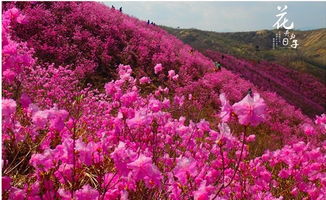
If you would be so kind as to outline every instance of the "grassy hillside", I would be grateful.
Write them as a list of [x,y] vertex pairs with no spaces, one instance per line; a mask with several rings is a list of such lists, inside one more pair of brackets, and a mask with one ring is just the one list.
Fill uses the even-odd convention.
[[309,73],[317,77],[325,83],[326,79],[326,29],[322,29],[309,31],[294,31],[299,42],[299,46],[296,50],[292,49],[282,49],[272,50],[272,39],[275,35],[276,31],[265,30],[253,32],[220,33],[207,31],[203,31],[195,29],[175,29],[168,27],[162,27],[167,30],[167,31],[193,47],[202,51],[207,49],[229,54],[250,60],[265,60],[273,62],[304,72]]

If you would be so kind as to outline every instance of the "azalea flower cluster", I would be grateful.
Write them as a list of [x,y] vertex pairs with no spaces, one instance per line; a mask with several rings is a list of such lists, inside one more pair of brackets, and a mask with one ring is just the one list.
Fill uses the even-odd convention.
[[302,109],[305,114],[312,116],[326,112],[324,104],[326,97],[326,88],[324,84],[311,75],[299,72],[295,70],[287,68],[278,64],[265,61],[255,62],[237,58],[231,55],[225,54],[216,51],[206,50],[205,55],[217,62],[221,62],[222,66],[236,73],[255,84],[255,85],[267,90],[276,92],[285,99]]
[[[131,76],[132,70],[129,66],[120,65],[118,74],[120,79],[106,83],[104,96],[90,96],[75,102],[77,109],[84,114],[77,116],[55,107],[47,110],[41,110],[34,104],[29,101],[21,106],[11,99],[3,99],[3,114],[4,170],[5,174],[16,170],[11,155],[15,152],[10,152],[11,144],[17,147],[32,141],[30,148],[34,148],[26,165],[34,168],[29,170],[28,176],[29,180],[20,187],[8,176],[3,177],[4,188],[9,199],[27,198],[32,199],[98,199],[133,198],[186,199],[190,198],[201,199],[257,198],[272,199],[282,198],[279,196],[274,196],[270,189],[284,183],[278,178],[273,179],[273,168],[266,167],[265,162],[272,166],[285,161],[289,169],[282,167],[278,176],[285,179],[302,175],[299,170],[305,170],[314,175],[307,180],[299,177],[295,180],[290,195],[301,195],[305,192],[316,199],[322,197],[325,173],[323,171],[325,160],[320,148],[314,149],[302,142],[295,145],[285,147],[280,151],[266,153],[262,157],[249,161],[248,142],[255,141],[255,136],[248,133],[248,127],[256,126],[265,121],[265,102],[257,93],[249,94],[242,100],[231,106],[223,93],[219,96],[222,103],[220,114],[222,122],[216,130],[212,129],[207,121],[193,122],[185,118],[173,119],[168,111],[175,102],[162,95],[151,94],[141,98],[141,84]],[[240,138],[235,135],[227,124],[234,117],[243,128]],[[90,116],[97,122],[97,131],[92,131],[84,126],[91,123]],[[98,108],[106,110],[100,115],[93,116]],[[92,103],[92,112],[83,107]],[[285,159],[283,152],[291,151]],[[306,163],[301,167],[294,162]],[[314,183],[320,180],[320,187]],[[300,152],[308,155],[299,156]],[[250,182],[251,179],[261,182]],[[307,160],[302,162],[299,158]]]
[[13,21],[22,24],[27,23],[25,18],[16,7],[12,9],[8,10],[3,13],[2,22],[2,60],[2,68],[3,80],[7,82],[13,82],[17,76],[21,73],[23,66],[28,66],[33,64],[35,60],[31,57],[32,51],[26,48],[26,44],[21,42],[17,42],[11,39],[10,33],[11,24]]
[[[2,183],[3,199],[68,199],[84,200],[89,199],[246,199],[325,199],[325,143],[319,142],[326,130],[326,115],[318,116],[314,123],[273,94],[262,92],[247,82],[224,70],[219,72],[202,74],[213,64],[200,54],[189,52],[189,47],[173,46],[169,41],[170,37],[165,35],[166,40],[160,44],[169,46],[158,50],[152,61],[148,61],[150,53],[146,54],[146,40],[128,47],[141,48],[146,55],[133,55],[126,49],[129,53],[117,56],[116,60],[131,62],[135,59],[135,66],[120,64],[116,66],[116,72],[109,71],[114,78],[107,79],[102,86],[96,87],[88,82],[96,64],[96,71],[101,71],[101,61],[97,60],[94,52],[89,53],[74,49],[70,52],[79,52],[75,63],[66,63],[67,50],[73,46],[63,48],[60,54],[56,48],[37,44],[37,38],[33,37],[29,42],[36,52],[26,47],[18,50],[19,54],[9,54],[14,60],[22,55],[27,55],[31,62],[18,62],[14,65],[8,64],[7,70],[16,72],[14,81],[3,80],[2,119]],[[103,17],[119,16],[127,33],[131,27],[147,36],[164,33],[154,27],[152,31],[144,31],[146,24],[124,16],[117,11],[105,8],[97,3],[86,3],[65,2],[42,4],[35,3],[27,5],[17,2],[27,14],[27,21],[31,21],[31,27],[36,26],[41,14],[34,12],[39,10],[45,18],[58,17],[72,9],[92,14],[87,17],[94,23],[85,23],[91,30],[97,30],[97,13],[90,12],[98,9],[104,13]],[[4,19],[8,19],[6,37],[11,39],[13,43],[24,44],[13,40],[12,34],[16,34],[15,38],[30,33],[20,32],[20,28],[29,28],[11,15],[20,16],[20,11],[15,8],[8,8],[4,13]],[[253,152],[261,143],[263,136],[274,133],[282,137],[289,136],[279,149],[265,147],[259,155]],[[88,34],[79,27],[80,36],[76,40],[90,39],[95,45],[98,38],[83,37]],[[106,50],[111,51],[119,47],[111,39]],[[55,57],[48,57],[39,50],[41,46],[48,52],[54,52]],[[164,49],[175,49],[180,55],[167,57],[169,51]],[[72,19],[63,22],[84,21],[71,14]],[[50,20],[45,23],[39,23],[40,28],[50,23],[58,23]],[[101,60],[109,59],[103,50]],[[289,110],[275,109],[280,105]],[[63,26],[54,31],[66,30]],[[49,7],[57,12],[47,12]],[[118,30],[111,27],[106,30],[114,31]],[[203,68],[195,68],[196,63]],[[137,67],[139,63],[145,64],[141,67]],[[184,66],[180,67],[181,60]]]
[[[150,76],[154,76],[157,71],[153,71],[152,67],[158,64],[161,64],[165,73],[173,69],[176,75],[173,79],[182,78],[181,84],[187,84],[194,77],[198,77],[206,72],[209,68],[213,67],[213,63],[197,51],[193,51],[192,56],[188,53],[193,49],[189,46],[184,44],[173,36],[168,34],[163,30],[157,26],[148,26],[146,22],[128,16],[114,9],[111,9],[101,3],[91,2],[50,2],[46,3],[42,2],[8,2],[3,5],[7,9],[15,7],[19,7],[26,16],[28,20],[28,24],[18,24],[14,23],[12,26],[12,34],[17,38],[29,44],[34,50],[39,63],[46,64],[50,64],[54,63],[57,66],[70,66],[80,78],[86,76],[90,79],[96,75],[100,77],[115,77],[116,67],[121,63],[128,64],[136,68],[138,73],[142,76],[146,75]],[[163,77],[157,76],[159,82],[167,81]],[[171,73],[171,79],[174,75],[172,70]],[[158,65],[156,70],[160,70]]]
[[[260,92],[258,93],[265,101],[266,106],[265,123],[257,126],[251,126],[251,130],[260,138],[264,138],[252,146],[254,154],[260,156],[266,149],[270,149],[274,150],[280,148],[286,144],[292,144],[301,141],[311,140],[317,143],[324,140],[323,136],[325,132],[318,123],[315,123],[310,119],[304,115],[297,109],[289,104],[283,99],[278,96],[274,93],[260,90],[252,84],[245,81],[227,70],[223,69],[219,72],[213,73],[208,73],[203,77],[197,81],[190,84],[184,87],[180,87],[176,89],[176,94],[186,96],[191,95],[191,99],[186,99],[183,106],[179,111],[193,119],[200,120],[200,118],[204,118],[214,123],[216,118],[207,113],[215,113],[225,101],[220,99],[220,94],[224,92],[229,102],[229,104],[239,102],[244,96],[250,87],[254,91]],[[314,131],[314,133],[308,136],[304,131],[304,127],[310,125]],[[238,124],[231,120],[230,125],[238,130]],[[231,114],[228,116],[232,116],[232,108],[231,109]],[[272,139],[273,143],[270,142]]]

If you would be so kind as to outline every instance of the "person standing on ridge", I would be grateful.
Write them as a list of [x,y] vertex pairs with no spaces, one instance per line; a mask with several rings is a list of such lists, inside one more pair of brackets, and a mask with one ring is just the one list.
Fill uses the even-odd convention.
[[122,12],[122,7],[121,8],[120,6],[119,11]]
[[221,70],[221,63],[220,62],[216,62],[214,63],[218,71]]
[[249,88],[247,92],[247,94],[248,94],[252,97],[253,97],[253,93],[251,88]]

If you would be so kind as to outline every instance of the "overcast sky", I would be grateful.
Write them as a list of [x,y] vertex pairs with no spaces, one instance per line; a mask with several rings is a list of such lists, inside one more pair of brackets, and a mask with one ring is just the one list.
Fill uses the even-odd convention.
[[155,22],[156,24],[183,28],[195,28],[205,30],[221,32],[228,32],[249,31],[267,29],[273,29],[273,25],[278,19],[275,15],[279,13],[277,9],[278,5],[282,6],[286,4],[288,7],[286,16],[290,22],[294,22],[295,29],[305,30],[309,29],[326,28],[326,2],[118,2],[104,2],[109,6],[113,5],[117,8],[122,7],[124,12],[130,15],[146,21],[148,19]]

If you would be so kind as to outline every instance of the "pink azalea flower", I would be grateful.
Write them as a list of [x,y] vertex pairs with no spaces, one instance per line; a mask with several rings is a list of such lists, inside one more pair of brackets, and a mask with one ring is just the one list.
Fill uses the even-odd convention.
[[315,124],[319,125],[320,126],[324,129],[324,130],[326,134],[326,114],[325,113],[321,115],[316,117]]
[[107,95],[113,96],[117,91],[117,89],[113,81],[112,81],[110,82],[109,82],[105,84],[105,90],[106,94],[109,94]]
[[61,120],[63,119],[58,117],[53,119],[50,121],[50,129],[58,130],[59,131],[63,129],[64,127],[64,120]]
[[178,81],[179,75],[178,74],[174,76],[173,75],[172,80],[176,81],[177,79]]
[[161,91],[160,90],[156,90],[154,94],[156,95],[154,96],[160,96]]
[[73,165],[71,164],[61,164],[59,168],[54,174],[58,179],[60,183],[65,184],[68,182],[66,181],[72,181],[73,169]]
[[2,179],[2,191],[5,191],[10,189],[11,185],[11,181],[12,181],[10,177],[8,176],[3,176]]
[[150,124],[152,120],[150,116],[147,115],[147,110],[141,109],[143,110],[136,111],[136,112],[133,118],[129,119],[127,119],[127,123],[129,127],[133,129],[134,128],[140,127],[144,125]]
[[[118,189],[108,189],[104,196],[104,199],[119,199],[120,192]],[[121,200],[121,197],[120,199]]]
[[156,65],[155,65],[154,69],[154,73],[157,74],[163,70],[162,64],[158,64]]
[[181,107],[184,103],[185,97],[183,96],[179,97],[181,96],[175,96],[174,98],[174,102],[176,105]]
[[32,121],[36,126],[40,128],[44,128],[44,127],[46,124],[48,120],[48,116],[49,114],[48,110],[44,110],[46,111],[38,111],[34,113],[32,117]]
[[314,128],[309,124],[304,124],[303,127],[304,132],[307,136],[311,136],[315,134],[316,133]]
[[160,172],[156,166],[152,164],[152,158],[146,156],[142,154],[140,154],[138,158],[134,161],[128,164],[128,168],[132,169],[133,171],[132,170],[134,176],[137,181],[142,179],[145,180],[145,181],[149,187],[153,186],[153,184],[158,185],[160,185],[160,181],[162,178],[162,176]]
[[73,162],[73,140],[70,138],[64,138],[62,144],[56,146],[56,147],[54,151],[54,156],[52,156],[58,160],[63,161],[61,162],[72,164]]
[[211,198],[209,197],[211,192],[214,187],[212,186],[206,186],[206,181],[207,180],[201,182],[200,186],[197,191],[194,191],[194,200],[208,200]]
[[319,125],[324,124],[326,124],[326,114],[325,113],[321,115],[316,117],[315,123]]
[[2,75],[4,80],[10,83],[12,83],[16,77],[17,75],[17,73],[10,69],[6,69],[5,72],[4,70]]
[[129,92],[123,95],[120,100],[121,100],[122,104],[127,107],[130,106],[137,100],[138,94],[137,92],[131,91],[133,92]]
[[71,196],[71,192],[63,189],[64,188],[60,188],[58,191],[58,193],[60,196],[62,200],[71,200],[72,199]]
[[168,94],[169,92],[169,88],[167,87],[163,89],[162,88],[163,93]]
[[22,189],[18,189],[20,188],[13,187],[11,191],[10,192],[9,199],[12,200],[25,200],[26,194],[26,192]]
[[103,186],[103,188],[108,187],[114,187],[116,184],[117,183],[119,182],[119,177],[117,176],[113,173],[106,173],[103,178],[102,188]]
[[174,171],[175,176],[177,177],[179,182],[183,184],[186,184],[188,175],[189,176],[193,176],[197,174],[197,162],[193,159],[191,159],[184,157],[177,159],[177,164],[173,171]]
[[210,130],[210,126],[209,122],[204,119],[201,120],[201,121],[197,123],[197,127],[202,130],[205,131],[209,131]]
[[170,106],[170,100],[166,98],[165,97],[162,103],[163,108],[169,108]]
[[19,16],[20,12],[20,10],[18,10],[18,9],[14,7],[14,8],[9,9],[7,12],[9,12],[12,19],[13,18],[17,18]]
[[21,95],[20,102],[23,108],[28,108],[29,106],[32,102],[30,98],[27,94],[24,93]]
[[176,75],[174,70],[169,70],[168,73],[168,77],[170,80]]
[[182,192],[180,188],[178,183],[174,181],[173,176],[169,174],[168,190],[170,194],[169,195],[169,199],[173,200],[177,200],[181,199],[181,194]]
[[219,97],[221,102],[221,109],[220,114],[219,116],[221,117],[221,121],[223,122],[227,122],[231,119],[230,118],[232,112],[232,108],[229,103],[227,99],[226,98],[224,93],[221,93]]
[[294,187],[291,191],[290,193],[295,196],[297,196],[298,192],[298,188],[296,187]]
[[46,122],[50,122],[49,128],[52,129],[57,130],[59,131],[63,129],[65,120],[68,116],[68,112],[64,110],[58,110],[55,106],[54,108],[49,110],[39,111],[35,112],[32,117],[32,120],[35,125],[40,128],[44,128],[44,126],[48,123]]
[[36,169],[44,170],[46,171],[52,168],[54,163],[54,158],[53,151],[55,151],[51,149],[47,149],[41,154],[33,154],[31,157],[30,161],[29,161],[32,166]]
[[32,103],[28,106],[27,111],[27,113],[31,115],[31,116],[35,115],[33,114],[40,110],[38,106]]
[[161,110],[162,108],[162,102],[161,102],[158,100],[154,99],[150,99],[149,102],[149,107],[153,112],[157,112]]
[[279,172],[278,176],[284,179],[288,178],[291,174],[289,170],[287,169],[283,169]]
[[17,44],[19,43],[11,42],[9,44],[3,47],[3,49],[2,53],[5,54],[15,54],[17,53],[17,49],[19,45]]
[[[256,94],[251,93],[232,107],[224,94],[215,93],[216,88],[228,92],[227,97],[239,97],[244,89],[253,85],[225,70],[215,73],[210,70],[214,66],[211,60],[152,26],[97,3],[68,4],[57,2],[50,6],[22,6],[24,13],[29,14],[34,22],[50,22],[42,31],[38,30],[39,23],[31,23],[14,31],[11,26],[26,21],[17,8],[8,11],[15,3],[5,6],[3,16],[3,78],[5,82],[4,98],[14,98],[17,81],[21,82],[21,99],[8,99],[3,102],[3,167],[8,169],[2,180],[5,199],[43,200],[128,199],[166,199],[176,200],[189,199],[195,200],[250,199],[276,200],[284,198],[278,194],[284,189],[293,194],[293,198],[325,199],[325,157],[326,141],[301,136],[304,130],[308,136],[325,132],[326,114],[317,117],[314,125],[310,123],[303,126],[310,119],[271,92],[262,94],[268,104],[271,117],[265,126],[254,129],[259,133],[277,132],[279,137],[258,138],[270,143],[275,139],[284,139],[284,147],[276,150],[268,150],[262,155],[252,156],[247,146],[241,143],[242,130],[235,118],[245,125],[257,125],[265,119],[265,102]],[[133,77],[131,66],[119,64],[116,77],[114,72],[104,69],[119,61],[134,63],[138,74],[149,72],[145,65],[154,60],[155,64],[150,66],[151,77],[155,76],[155,87],[149,87],[140,93],[143,84],[151,83],[150,77],[143,77],[138,80]],[[90,75],[99,72],[96,68],[99,58],[104,71],[118,79],[105,84],[105,93],[95,85],[86,84]],[[212,128],[208,121],[197,119],[195,111],[203,112],[205,117],[213,102],[221,101],[218,127]],[[34,65],[33,51],[54,55],[52,61],[60,64],[64,67]],[[222,56],[217,54],[213,61],[220,60],[233,66],[252,67],[250,62],[234,59],[229,55]],[[25,152],[31,169],[24,172],[24,181],[15,180],[21,175],[10,172],[11,168],[21,171],[26,164],[22,157]],[[320,96],[309,95],[316,104],[311,104],[313,110],[319,110]],[[249,142],[255,139],[251,129],[245,138]],[[324,90],[317,84],[308,84],[308,88],[314,86],[319,92]],[[70,110],[72,115],[65,110],[58,110],[55,103]],[[283,182],[290,178],[292,183],[285,188]],[[277,145],[271,144],[261,148],[274,149]],[[41,63],[48,60],[47,56],[39,56]],[[39,31],[32,38],[29,29]],[[78,183],[72,188],[73,174]],[[239,169],[234,173],[241,154]],[[226,124],[232,120],[233,130]],[[35,99],[35,106],[26,94]],[[275,67],[266,63],[269,71]],[[40,110],[36,105],[41,108],[54,107],[46,110]],[[29,150],[31,146],[31,155],[21,149]],[[250,180],[247,184],[242,184],[242,180]],[[85,23],[91,30],[83,28]],[[169,81],[162,84],[164,77]],[[275,174],[275,167],[280,168]],[[95,176],[86,177],[89,173]],[[128,52],[134,55],[127,56]]]
[[99,192],[98,191],[87,184],[88,185],[85,185],[80,189],[76,191],[76,200],[98,200],[99,196]]
[[151,82],[151,81],[149,77],[143,77],[139,79],[140,84],[142,85],[143,84],[147,84]]
[[127,176],[130,170],[127,166],[127,164],[135,160],[135,159],[137,155],[134,151],[127,149],[126,145],[125,143],[120,141],[118,146],[115,148],[114,152],[111,153],[111,157],[114,161],[115,166],[120,174],[124,176]]
[[[39,194],[40,185],[39,181],[37,181],[33,183],[29,186],[28,191],[28,200],[42,200],[42,199]],[[64,200],[68,200],[68,199],[62,199]],[[72,200],[70,198],[69,200]]]
[[271,182],[270,181],[272,177],[270,173],[271,172],[266,171],[262,171],[261,173],[260,171],[260,175],[262,179],[263,180],[267,182]]
[[16,18],[16,21],[21,24],[27,23],[29,21],[27,21],[25,16],[21,14]]
[[119,75],[130,74],[132,73],[132,69],[131,69],[130,65],[124,65],[120,64],[118,67],[118,69]]
[[229,128],[228,124],[224,123],[220,123],[218,126],[220,133],[220,134],[217,139],[217,140],[221,140],[234,141],[236,139],[231,133],[230,126]]
[[135,110],[131,108],[123,107],[122,108],[121,106],[120,111],[123,117],[129,119],[134,117],[135,115]]
[[121,196],[120,200],[128,200],[128,195],[130,194],[126,191],[124,190],[120,192],[120,196]]
[[53,109],[51,110],[50,110],[48,118],[49,118],[50,124],[50,129],[53,129],[59,131],[63,129],[64,127],[64,122],[68,116],[70,114],[65,110],[61,110]]
[[259,94],[255,93],[253,97],[249,94],[243,99],[239,102],[234,104],[232,107],[234,111],[237,115],[239,119],[239,123],[243,125],[247,125],[256,126],[265,120],[265,112],[266,104],[265,104],[263,99],[262,98],[261,99]]
[[16,109],[16,102],[14,100],[10,99],[2,99],[2,112],[3,116],[8,117],[14,113],[15,113]]
[[249,135],[246,140],[248,142],[250,142],[255,141],[256,137],[255,135]]
[[97,163],[103,159],[102,155],[97,151],[99,148],[97,143],[91,142],[90,142],[86,144],[81,140],[80,139],[76,141],[76,149],[78,152],[80,161],[84,164],[88,166],[92,165],[93,163]]

